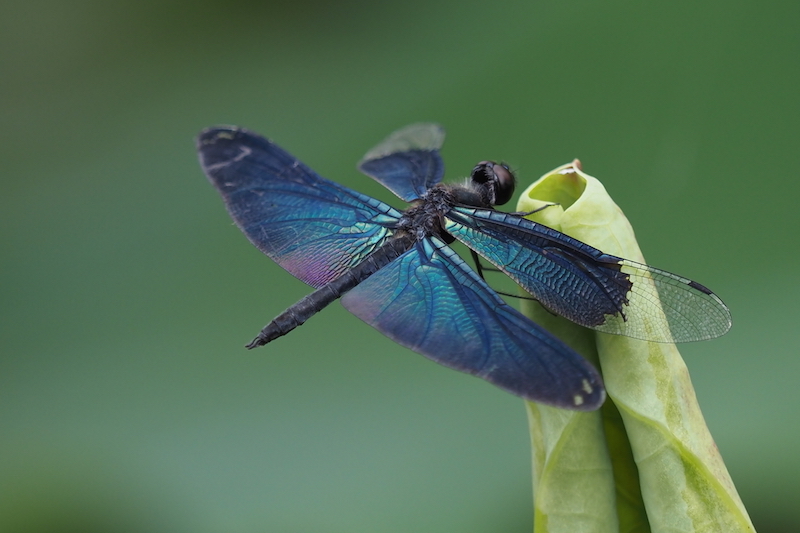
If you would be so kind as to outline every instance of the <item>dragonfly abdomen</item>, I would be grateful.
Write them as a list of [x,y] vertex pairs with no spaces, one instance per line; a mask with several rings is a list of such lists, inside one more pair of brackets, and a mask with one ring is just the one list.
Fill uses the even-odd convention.
[[323,309],[377,271],[410,249],[415,241],[411,235],[404,233],[387,242],[352,269],[303,298],[288,308],[265,326],[255,339],[245,346],[249,349],[262,346],[288,333],[305,322],[312,316]]

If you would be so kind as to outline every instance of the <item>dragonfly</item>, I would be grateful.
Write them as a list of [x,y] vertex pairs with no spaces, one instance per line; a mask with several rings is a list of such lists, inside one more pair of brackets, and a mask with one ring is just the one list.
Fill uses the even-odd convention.
[[357,167],[410,205],[404,211],[324,178],[270,140],[240,127],[222,126],[206,129],[196,138],[200,161],[205,174],[221,195],[232,219],[251,242],[288,272],[315,289],[265,326],[247,348],[262,346],[285,335],[338,298],[348,311],[396,342],[443,365],[476,376],[522,398],[567,409],[588,411],[601,407],[606,393],[600,373],[570,347],[507,303],[450,245],[457,241],[515,281],[547,310],[596,331],[658,342],[680,342],[711,339],[725,334],[731,326],[731,314],[721,299],[703,285],[672,273],[608,254],[519,214],[495,210],[512,198],[516,178],[507,165],[482,160],[464,183],[443,184],[444,164],[440,153],[445,131],[439,124],[419,123],[398,130],[366,154]]

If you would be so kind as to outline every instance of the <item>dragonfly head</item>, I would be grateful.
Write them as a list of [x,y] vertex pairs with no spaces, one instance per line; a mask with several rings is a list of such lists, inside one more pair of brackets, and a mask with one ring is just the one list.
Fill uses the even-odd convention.
[[515,177],[513,173],[507,165],[490,161],[482,161],[475,166],[471,175],[471,179],[474,185],[481,190],[482,194],[488,201],[488,205],[502,205],[508,202],[511,198],[513,194],[515,186]]

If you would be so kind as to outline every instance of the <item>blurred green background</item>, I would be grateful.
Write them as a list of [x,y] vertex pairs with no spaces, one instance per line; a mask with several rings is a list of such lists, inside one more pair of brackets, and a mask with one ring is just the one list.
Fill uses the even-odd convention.
[[344,531],[525,532],[531,529],[530,453],[523,402],[479,380],[444,369],[394,344],[335,305],[287,337],[253,353],[242,348],[266,322],[309,291],[253,248],[233,225],[198,165],[192,138],[204,127],[220,123],[243,125],[271,137],[325,176],[397,205],[391,194],[355,171],[355,161],[400,125],[423,120],[441,121],[449,130],[444,152],[450,178],[463,176],[481,159],[503,159],[517,169],[522,186],[577,156],[602,181],[632,222],[650,263],[706,283],[725,299],[734,314],[734,328],[724,339],[682,347],[708,423],[758,532],[796,532],[800,518],[797,309],[800,300],[796,160],[800,111],[800,4],[796,0],[643,2],[414,0],[407,2],[292,0],[269,2],[34,0],[4,3],[0,10],[0,233],[2,240],[0,303],[0,531],[340,532]]

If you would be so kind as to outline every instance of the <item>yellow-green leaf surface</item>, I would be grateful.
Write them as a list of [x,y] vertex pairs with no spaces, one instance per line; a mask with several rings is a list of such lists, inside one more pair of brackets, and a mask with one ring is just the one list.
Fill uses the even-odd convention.
[[[594,413],[575,413],[527,403],[533,449],[535,533],[633,532],[676,533],[716,532],[734,533],[755,531],[750,521],[704,421],[686,367],[675,345],[653,343],[591,331],[551,315],[535,303],[524,303],[523,312],[553,332],[601,369],[609,397],[602,409]],[[548,204],[559,203],[533,214],[531,218],[613,255],[645,263],[629,222],[598,180],[582,172],[577,161],[548,173],[523,192],[517,210],[529,212]]]

